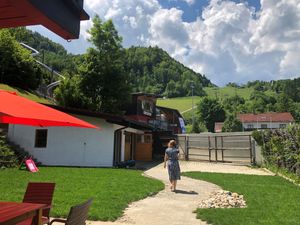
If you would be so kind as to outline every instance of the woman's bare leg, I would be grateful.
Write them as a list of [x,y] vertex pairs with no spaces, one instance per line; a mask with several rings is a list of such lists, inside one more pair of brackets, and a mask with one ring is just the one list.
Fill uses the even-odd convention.
[[176,190],[177,180],[174,180],[173,183],[173,190]]

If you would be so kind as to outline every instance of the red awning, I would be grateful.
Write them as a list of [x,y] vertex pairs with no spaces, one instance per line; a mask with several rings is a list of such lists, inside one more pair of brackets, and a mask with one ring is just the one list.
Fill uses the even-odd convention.
[[99,128],[82,120],[81,120],[62,112],[43,105],[17,95],[16,93],[0,90],[0,123],[18,124],[22,125],[39,126],[70,126],[88,128]]

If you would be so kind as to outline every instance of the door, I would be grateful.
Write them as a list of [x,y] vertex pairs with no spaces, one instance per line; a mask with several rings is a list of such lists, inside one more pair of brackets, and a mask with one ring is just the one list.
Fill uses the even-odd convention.
[[132,137],[131,133],[127,132],[125,132],[125,142],[124,157],[124,161],[130,160],[131,158],[132,141]]

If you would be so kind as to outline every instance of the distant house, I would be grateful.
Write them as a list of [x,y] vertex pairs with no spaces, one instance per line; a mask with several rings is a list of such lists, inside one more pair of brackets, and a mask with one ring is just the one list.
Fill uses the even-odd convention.
[[94,125],[101,128],[100,130],[71,127],[38,127],[18,125],[9,125],[8,134],[9,139],[23,148],[36,158],[40,162],[45,165],[60,166],[75,166],[112,167],[127,160],[148,161],[152,161],[154,153],[161,153],[164,143],[160,141],[160,137],[172,137],[173,134],[181,133],[184,128],[181,122],[182,118],[180,114],[177,110],[166,108],[156,106],[156,97],[153,95],[149,95],[141,93],[137,93],[133,95],[133,103],[129,108],[125,116],[121,116],[90,111],[49,105],[51,107],[69,114]]
[[214,131],[216,133],[218,133],[222,132],[222,127],[224,126],[224,122],[215,122],[215,126]]
[[275,129],[284,128],[293,123],[294,122],[294,118],[293,117],[289,112],[279,113],[273,112],[269,112],[271,113],[253,114],[240,114],[236,117],[242,122],[243,128],[244,130],[265,129]]

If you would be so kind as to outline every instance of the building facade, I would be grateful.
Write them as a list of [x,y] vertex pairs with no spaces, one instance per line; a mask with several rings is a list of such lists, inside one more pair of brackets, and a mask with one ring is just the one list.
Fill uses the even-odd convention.
[[246,131],[250,130],[263,129],[278,129],[285,128],[289,125],[293,123],[294,123],[294,119],[290,112],[286,112],[280,113],[272,112],[268,112],[270,113],[254,114],[240,114],[236,117],[242,122],[243,128]]

